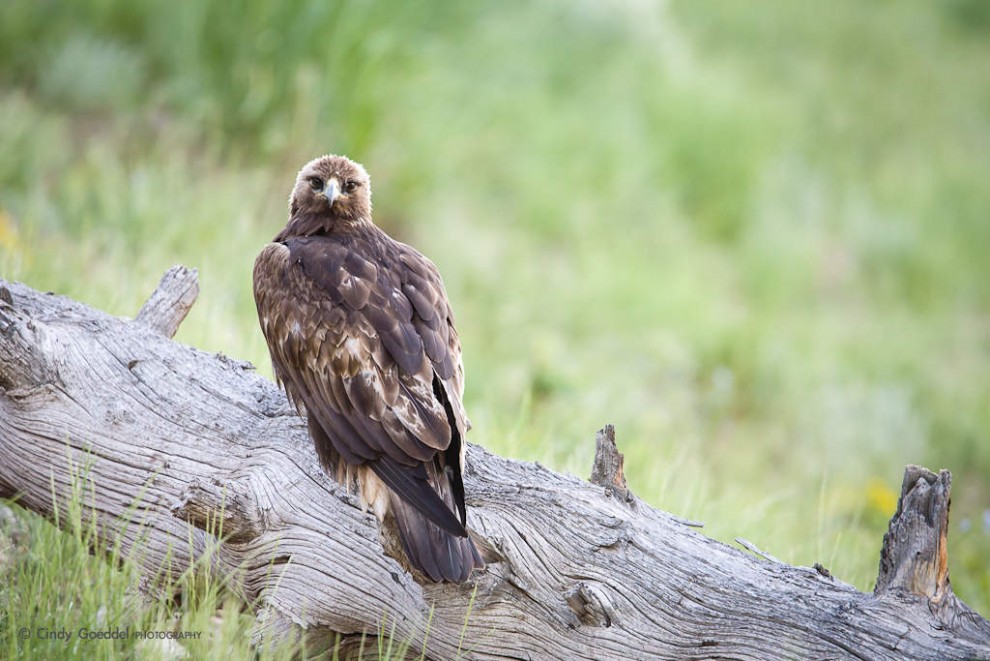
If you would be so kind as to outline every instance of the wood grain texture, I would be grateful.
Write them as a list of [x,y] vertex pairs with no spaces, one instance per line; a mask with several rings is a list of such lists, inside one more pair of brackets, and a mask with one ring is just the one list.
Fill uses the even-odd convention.
[[[383,549],[376,520],[321,470],[304,424],[274,384],[256,375],[249,364],[177,344],[149,326],[116,318],[61,297],[0,281],[0,495],[19,494],[18,505],[47,515],[52,511],[52,483],[60,500],[71,492],[72,466],[85,466],[96,498],[91,504],[108,545],[118,536],[149,577],[168,565],[175,574],[213,547],[212,565],[235,584],[258,612],[257,636],[286,637],[305,629],[313,644],[329,644],[340,633],[345,649],[356,651],[362,632],[373,636],[383,628],[432,658],[527,659],[770,659],[775,658],[990,659],[990,624],[952,596],[947,577],[941,592],[916,594],[904,583],[865,594],[819,570],[767,561],[703,536],[688,524],[614,488],[621,473],[602,471],[611,488],[469,447],[466,480],[469,527],[486,538],[502,557],[463,585],[417,584]],[[890,576],[898,574],[898,532],[884,552]],[[906,489],[899,512],[902,517],[923,502]],[[928,535],[931,527],[916,526],[905,536]],[[222,520],[222,543],[214,535]]]

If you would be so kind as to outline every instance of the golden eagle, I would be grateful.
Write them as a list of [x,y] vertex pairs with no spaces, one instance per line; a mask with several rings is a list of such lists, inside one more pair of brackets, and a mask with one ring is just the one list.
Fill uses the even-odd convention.
[[394,518],[403,549],[410,563],[433,581],[463,582],[483,561],[468,535],[463,482],[465,439],[468,423],[462,402],[464,378],[460,346],[445,288],[435,264],[413,248],[394,240],[372,223],[370,179],[363,166],[341,156],[329,155],[308,162],[299,173],[291,195],[288,223],[262,251],[254,263],[254,294],[261,326],[269,347],[277,379],[308,422],[308,430],[324,468],[342,484],[357,486],[362,500],[382,522],[388,514]]

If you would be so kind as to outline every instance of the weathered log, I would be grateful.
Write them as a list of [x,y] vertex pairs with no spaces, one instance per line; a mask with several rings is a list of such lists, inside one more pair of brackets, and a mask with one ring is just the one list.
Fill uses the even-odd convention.
[[909,466],[899,506],[885,540],[876,592],[866,595],[817,568],[795,567],[759,558],[701,535],[687,522],[650,507],[629,492],[611,430],[600,435],[593,483],[470,447],[465,478],[470,525],[502,556],[464,585],[419,584],[383,551],[376,520],[320,469],[304,424],[275,385],[255,374],[249,364],[180,345],[168,339],[189,306],[195,272],[180,271],[164,279],[141,323],[115,318],[65,298],[0,281],[0,496],[17,496],[17,505],[50,515],[53,484],[58,500],[70,497],[73,471],[85,464],[95,500],[83,510],[97,517],[107,545],[118,537],[150,578],[166,567],[176,574],[213,548],[212,563],[257,610],[257,636],[287,637],[306,629],[308,642],[330,644],[338,634],[345,650],[356,650],[362,636],[388,632],[430,658],[735,658],[990,659],[990,624],[951,594],[945,549],[949,476]]

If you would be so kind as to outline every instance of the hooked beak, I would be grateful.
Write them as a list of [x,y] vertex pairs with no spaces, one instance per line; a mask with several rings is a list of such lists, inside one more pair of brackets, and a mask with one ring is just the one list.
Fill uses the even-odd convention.
[[341,188],[338,180],[336,177],[332,177],[327,181],[324,194],[328,201],[331,209],[335,200],[340,196]]

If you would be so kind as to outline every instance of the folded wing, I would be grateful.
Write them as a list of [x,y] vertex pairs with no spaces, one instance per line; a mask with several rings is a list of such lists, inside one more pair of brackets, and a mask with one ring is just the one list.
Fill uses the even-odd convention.
[[442,529],[459,537],[466,536],[460,457],[467,422],[462,405],[463,375],[459,345],[443,286],[435,267],[411,248],[376,235],[340,239],[301,237],[266,246],[255,263],[254,291],[262,329],[269,345],[276,375],[298,407],[304,407],[311,419],[317,421],[337,454],[350,466],[366,465],[406,503]]

